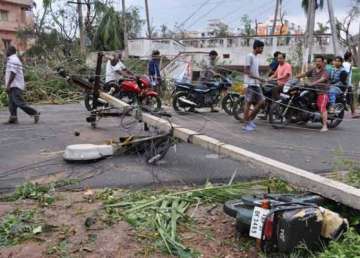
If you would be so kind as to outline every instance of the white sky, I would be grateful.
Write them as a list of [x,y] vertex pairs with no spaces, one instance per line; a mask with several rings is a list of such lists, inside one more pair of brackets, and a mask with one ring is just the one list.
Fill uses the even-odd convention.
[[[243,0],[210,0],[205,6],[184,25],[185,29],[190,30],[201,30],[206,28],[207,22],[210,19],[220,18],[234,29],[240,27],[240,18],[245,14],[249,15],[252,20],[256,19],[260,22],[267,21],[273,14],[276,0],[259,0],[255,1]],[[158,29],[161,24],[166,24],[171,30],[176,23],[181,23],[206,1],[204,0],[148,0],[149,4],[151,23]],[[301,0],[283,0],[283,10],[286,13],[285,18],[294,23],[304,27],[306,20],[304,12],[301,7]],[[333,0],[334,8],[336,17],[342,20],[351,6],[354,0]],[[138,6],[144,18],[144,0],[126,0],[127,8],[133,6]],[[325,8],[321,11],[317,12],[316,21],[326,23],[328,20],[327,6],[325,0]],[[351,29],[353,33],[359,32],[359,19],[353,25]],[[121,4],[121,0],[112,0],[116,9],[120,9]],[[34,0],[40,7],[42,0]]]

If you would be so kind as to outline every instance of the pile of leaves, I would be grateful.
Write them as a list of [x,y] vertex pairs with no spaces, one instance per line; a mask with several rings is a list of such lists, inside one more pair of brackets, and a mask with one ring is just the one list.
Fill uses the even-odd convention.
[[119,218],[123,218],[130,224],[147,235],[152,237],[156,243],[157,247],[172,255],[183,257],[197,257],[196,251],[190,249],[182,244],[178,232],[178,226],[191,223],[191,218],[188,214],[190,208],[193,209],[192,213],[195,213],[198,206],[202,204],[217,203],[222,203],[228,200],[238,198],[245,194],[264,192],[268,189],[268,180],[263,181],[245,182],[228,185],[215,186],[209,183],[204,186],[206,187],[176,192],[167,191],[157,192],[142,191],[132,192],[128,192],[118,198],[110,191],[102,193],[99,197],[104,199],[104,205],[106,213],[113,219]]
[[10,213],[3,217],[0,223],[0,247],[18,244],[19,243],[32,238],[37,234],[41,232],[42,228],[34,219],[35,212],[31,210],[24,211],[16,210]]

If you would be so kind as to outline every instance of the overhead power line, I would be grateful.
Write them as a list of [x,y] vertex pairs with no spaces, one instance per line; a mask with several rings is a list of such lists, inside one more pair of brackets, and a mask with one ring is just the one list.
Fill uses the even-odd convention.
[[177,27],[180,28],[185,25],[186,21],[187,22],[195,16],[202,8],[208,4],[210,4],[208,3],[212,0],[207,0],[205,1],[189,16],[181,23],[179,23],[181,24]]
[[220,5],[224,3],[222,2],[217,3],[213,8],[212,8],[207,12],[201,16],[190,25],[188,26],[188,30],[189,29],[201,20],[207,16]]

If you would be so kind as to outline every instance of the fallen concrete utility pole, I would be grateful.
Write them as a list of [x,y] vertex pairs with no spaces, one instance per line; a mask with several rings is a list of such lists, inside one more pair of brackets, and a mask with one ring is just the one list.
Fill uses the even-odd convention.
[[[165,120],[144,112],[142,115],[142,121],[161,130],[169,130],[173,127],[174,138],[175,137],[189,143],[195,144],[204,148],[247,164],[251,164],[264,170],[267,175],[273,175],[301,188],[318,194],[335,201],[356,209],[360,210],[360,189],[355,188],[340,182],[320,176],[315,174],[272,159],[223,142],[199,133],[195,131],[172,124]],[[128,104],[106,93],[100,92],[100,97],[115,107],[122,109],[130,106]]]

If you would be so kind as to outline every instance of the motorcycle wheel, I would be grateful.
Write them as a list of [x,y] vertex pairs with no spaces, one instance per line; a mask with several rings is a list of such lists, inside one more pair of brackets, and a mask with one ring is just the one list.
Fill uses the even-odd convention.
[[93,110],[92,109],[93,103],[93,98],[91,94],[92,93],[86,92],[84,94],[84,100],[85,108],[89,111]]
[[162,106],[161,100],[159,96],[145,96],[142,100],[142,105],[151,112],[157,112],[161,110],[161,106]]
[[[92,111],[93,109],[93,93],[91,92],[85,92],[84,95],[84,103],[85,107],[88,111]],[[99,101],[98,106],[103,106],[105,105]],[[107,105],[109,104],[104,104],[106,105]]]
[[178,92],[174,95],[172,102],[173,107],[176,112],[180,114],[184,114],[190,112],[194,110],[194,107],[187,104],[183,102],[182,103],[180,98],[185,97],[187,97],[188,93],[186,92],[180,92],[182,91]]
[[222,100],[222,104],[221,102],[222,108],[228,115],[233,115],[234,105],[239,99],[241,96],[237,93],[228,93]]
[[234,103],[233,108],[233,115],[235,119],[241,122],[245,121],[244,120],[244,110],[245,100],[243,96],[240,96],[238,100]]
[[328,127],[331,129],[336,128],[343,120],[345,113],[345,106],[341,103],[336,103],[335,106],[335,113],[333,114],[328,114]]
[[287,121],[285,117],[283,117],[282,113],[284,112],[285,106],[280,102],[275,102],[270,106],[269,115],[268,113],[269,121],[269,122],[273,127],[274,128],[278,129],[283,128],[287,125]]

